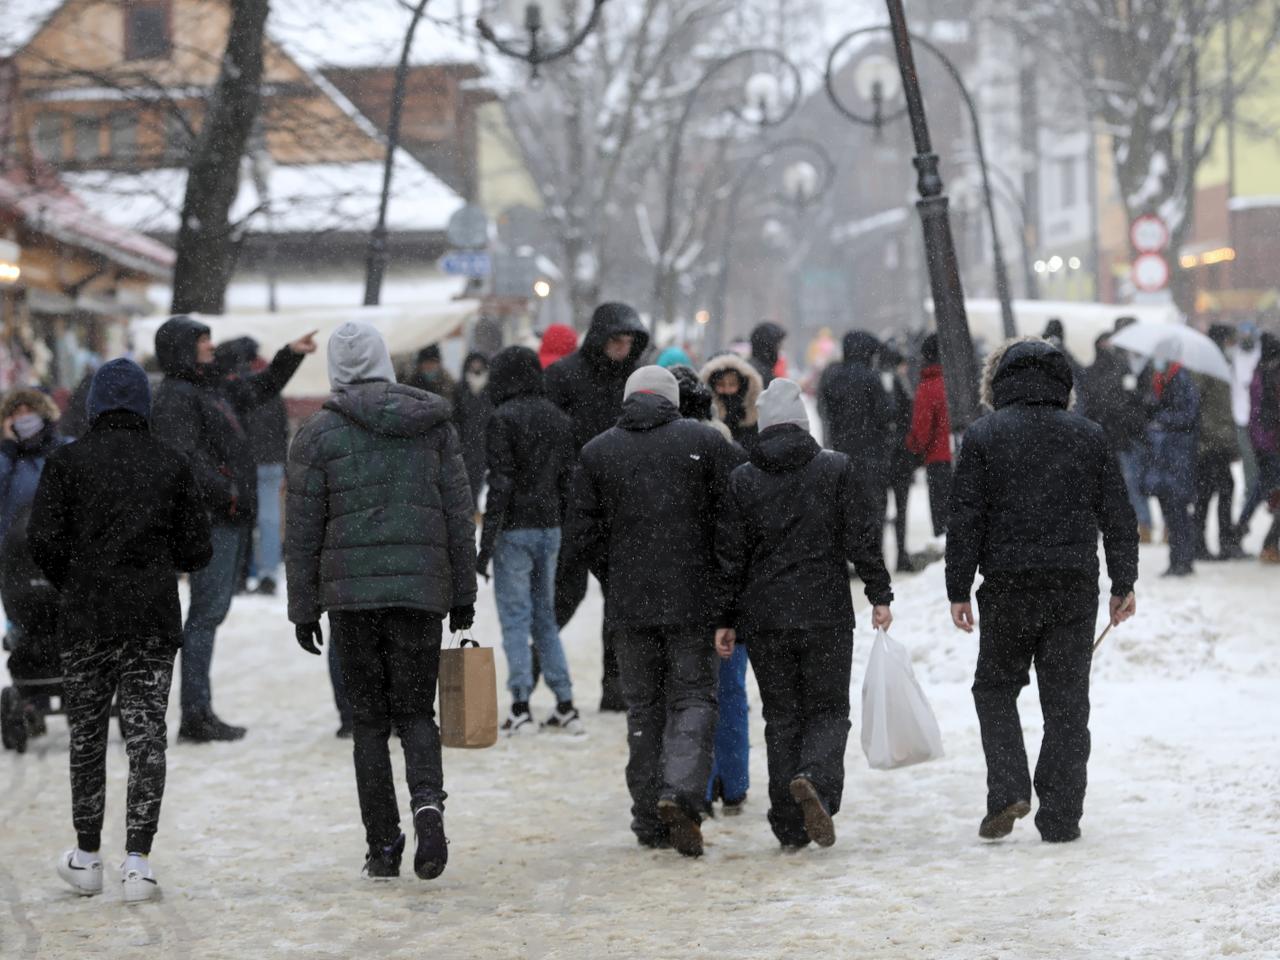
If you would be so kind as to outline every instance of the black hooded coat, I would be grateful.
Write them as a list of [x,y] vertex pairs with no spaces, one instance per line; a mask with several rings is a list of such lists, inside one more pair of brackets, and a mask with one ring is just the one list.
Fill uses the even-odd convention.
[[824,373],[818,390],[818,409],[823,422],[827,447],[847,455],[858,469],[874,473],[880,478],[886,477],[894,430],[893,408],[873,361],[882,346],[875,337],[863,331],[854,331],[845,336],[843,363],[831,365]]
[[214,525],[252,526],[257,512],[257,465],[251,440],[242,418],[265,403],[277,397],[301,364],[303,356],[283,347],[263,372],[240,379],[223,379],[216,365],[196,365],[196,344],[199,337],[210,332],[208,327],[188,317],[178,316],[164,323],[156,334],[156,356],[165,377],[156,393],[152,415],[152,428],[158,437],[185,455],[189,460]]
[[1012,344],[995,367],[991,382],[995,412],[979,419],[967,430],[954,477],[946,552],[946,580],[951,603],[968,602],[975,575],[980,568],[985,578],[1034,576],[1097,582],[1099,571],[1097,540],[1101,530],[1113,595],[1124,596],[1132,590],[1138,575],[1138,527],[1119,468],[1101,426],[1067,410],[1074,378],[1067,358],[1051,344],[1037,340]]
[[473,392],[466,380],[466,373],[474,361],[480,360],[489,369],[489,360],[483,353],[473,352],[466,356],[463,366],[463,375],[454,388],[453,401],[453,417],[462,447],[464,460],[474,493],[478,495],[480,488],[483,484],[486,466],[486,455],[485,450],[487,425],[494,409],[491,391],[487,388],[477,393]]
[[765,322],[758,325],[753,331],[750,338],[751,353],[750,362],[760,374],[765,388],[775,379],[775,371],[779,358],[781,346],[786,337],[786,331],[776,323]]
[[534,350],[523,347],[508,347],[494,357],[490,369],[489,392],[497,406],[487,425],[486,444],[489,489],[480,550],[482,564],[492,555],[498,533],[503,530],[560,528],[566,515],[574,460],[573,426],[568,417],[545,397],[542,367]]
[[[625,383],[648,346],[650,338],[635,310],[625,304],[604,303],[595,310],[590,327],[579,350],[546,368],[545,379],[547,397],[573,420],[575,450],[579,450],[592,439],[615,425],[621,413]],[[629,357],[620,363],[609,360],[604,351],[607,340],[618,334],[630,334],[635,339]]]

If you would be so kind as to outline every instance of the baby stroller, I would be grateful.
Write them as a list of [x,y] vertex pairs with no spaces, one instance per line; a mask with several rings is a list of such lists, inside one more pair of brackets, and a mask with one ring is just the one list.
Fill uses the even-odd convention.
[[[45,733],[45,716],[62,712],[62,668],[57,627],[59,604],[59,593],[32,561],[27,544],[29,508],[20,512],[12,524],[0,549],[0,597],[10,624],[2,645],[9,654],[8,669],[13,685],[0,690],[0,735],[4,748],[24,753],[30,738]],[[55,697],[58,701],[58,708],[52,707]]]

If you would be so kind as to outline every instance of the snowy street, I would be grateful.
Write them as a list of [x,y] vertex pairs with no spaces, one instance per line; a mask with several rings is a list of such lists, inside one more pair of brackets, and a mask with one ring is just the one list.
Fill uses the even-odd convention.
[[[696,862],[636,847],[628,828],[623,717],[597,715],[599,595],[594,593],[565,637],[590,735],[581,741],[540,734],[477,752],[445,751],[451,862],[441,881],[370,884],[358,875],[364,851],[348,742],[339,742],[324,662],[298,651],[280,599],[239,598],[220,637],[213,678],[221,714],[251,728],[244,743],[170,748],[168,790],[154,860],[165,900],[126,910],[112,887],[102,899],[79,900],[53,874],[54,857],[71,843],[66,724],[58,717],[26,756],[0,757],[1,953],[12,958],[138,957],[145,946],[170,958],[345,957],[545,958],[834,956],[986,958],[1280,956],[1280,763],[1275,748],[1280,716],[1276,574],[1253,563],[1202,565],[1195,581],[1160,582],[1166,548],[1144,547],[1139,617],[1107,639],[1094,669],[1093,756],[1083,841],[1065,846],[1042,845],[1028,819],[1005,844],[985,845],[975,835],[984,807],[984,767],[969,687],[977,643],[949,627],[940,564],[898,583],[895,636],[914,650],[917,672],[938,712],[948,756],[935,764],[887,773],[869,771],[860,749],[858,698],[870,633],[858,635],[848,785],[835,848],[780,854],[765,820],[765,764],[758,698],[752,688],[752,792],[743,817],[707,824],[708,855]],[[111,867],[123,853],[124,754],[114,727],[104,854]],[[476,635],[497,643],[492,595],[482,591]],[[1032,756],[1039,738],[1039,711],[1029,690],[1022,702]],[[550,711],[549,693],[538,691],[534,713]]]

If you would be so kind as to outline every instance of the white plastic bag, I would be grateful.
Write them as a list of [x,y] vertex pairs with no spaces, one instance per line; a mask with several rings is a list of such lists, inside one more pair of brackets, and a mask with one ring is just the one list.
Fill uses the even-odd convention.
[[869,657],[862,692],[862,746],[871,768],[884,770],[902,767],[940,758],[944,755],[940,731],[936,718],[914,674],[907,649],[891,639],[885,631],[879,629]]

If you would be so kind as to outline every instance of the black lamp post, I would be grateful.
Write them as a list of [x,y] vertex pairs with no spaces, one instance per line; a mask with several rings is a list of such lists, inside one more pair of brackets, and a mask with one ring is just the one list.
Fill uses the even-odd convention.
[[[670,260],[675,239],[678,184],[685,132],[701,96],[712,80],[723,74],[731,66],[753,60],[767,59],[778,63],[792,78],[792,95],[781,109],[768,101],[774,99],[766,85],[774,79],[768,74],[754,74],[747,83],[748,106],[756,108],[758,115],[752,119],[761,128],[778,126],[790,118],[799,104],[803,88],[800,70],[782,51],[771,48],[746,48],[721,58],[712,63],[685,97],[682,110],[672,134],[666,170],[663,221],[657,248],[653,294],[654,314],[669,314],[667,294],[671,280],[672,265]],[[741,119],[746,119],[742,110],[734,105],[729,111]],[[762,78],[766,84],[760,85],[756,78]]]
[[[912,39],[901,0],[886,0],[890,21],[890,26],[869,28],[849,34],[837,44],[835,52],[855,36],[887,29],[891,31],[916,152],[913,164],[917,170],[920,199],[916,204],[922,221],[925,248],[952,429],[961,433],[977,414],[977,364],[967,319],[963,289],[959,272],[949,214],[949,203],[939,171],[939,158],[933,149],[913,53]],[[863,118],[845,108],[832,89],[832,61],[828,63],[828,89],[838,109],[850,119],[879,128],[892,117]],[[996,241],[996,263],[1004,264]],[[1007,300],[1007,274],[1004,281]]]
[[754,155],[732,181],[726,212],[713,312],[710,320],[713,325],[710,348],[718,351],[723,345],[727,323],[727,307],[732,247],[737,229],[738,213],[741,200],[747,186],[755,175],[772,159],[783,152],[800,150],[813,155],[819,163],[801,179],[812,179],[789,198],[800,210],[812,203],[829,189],[835,179],[836,165],[821,143],[803,138],[792,138],[778,141],[767,146]]
[[540,66],[565,57],[582,44],[598,23],[606,0],[593,0],[592,8],[584,26],[562,46],[549,50],[543,49],[541,37],[544,27],[543,13],[539,3],[534,2],[527,4],[525,14],[525,29],[529,37],[528,46],[522,50],[510,42],[500,39],[489,23],[482,17],[475,23],[482,37],[504,55],[527,62],[531,69],[530,78],[535,81],[539,78]]

